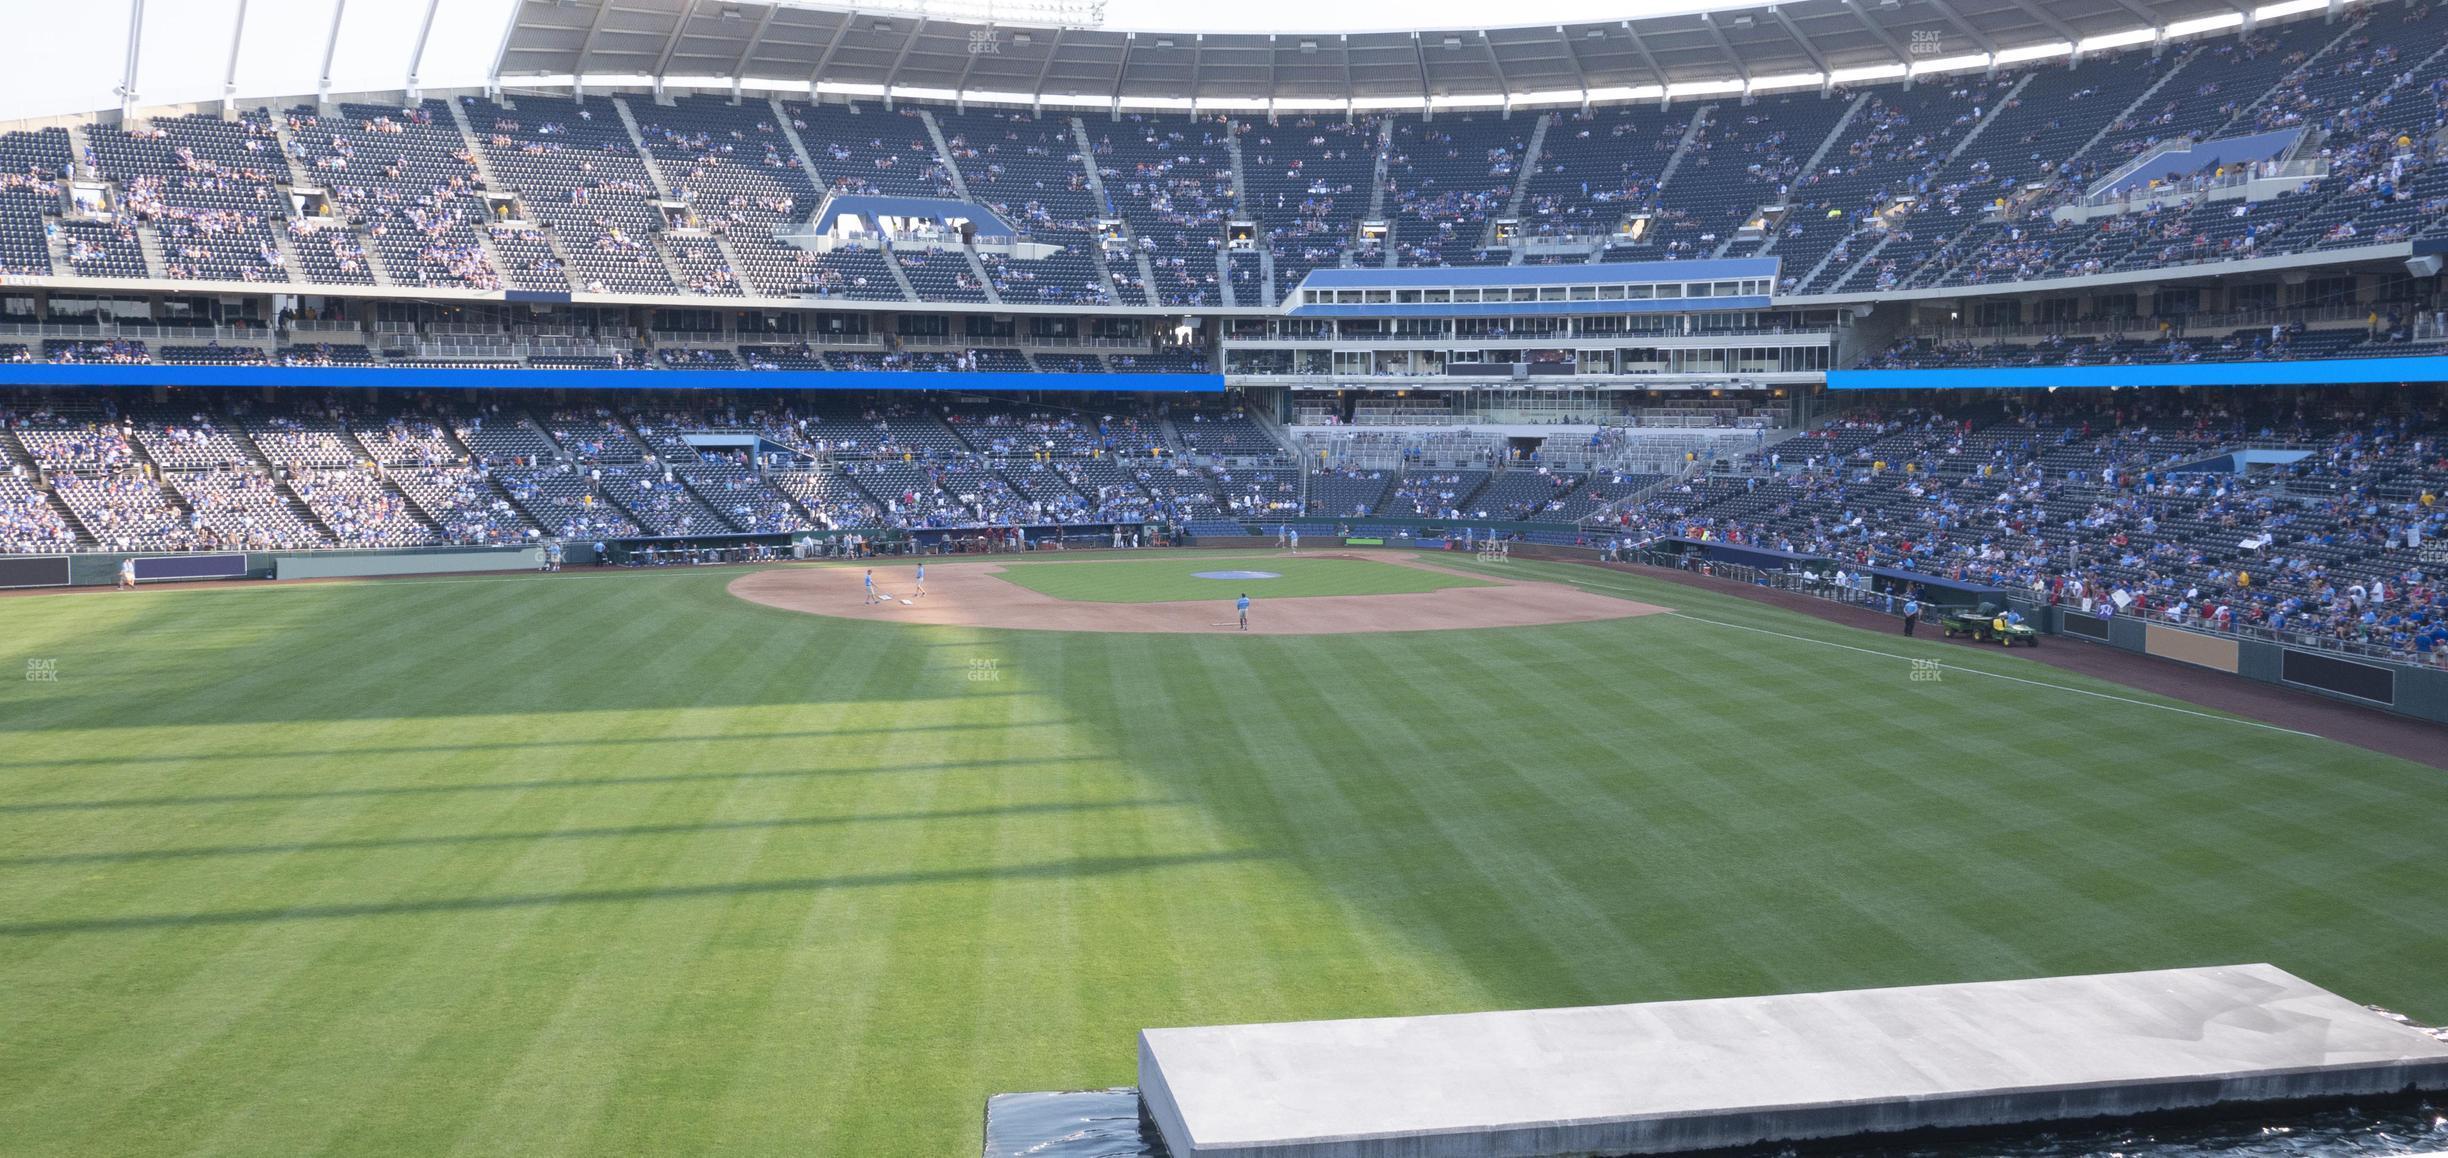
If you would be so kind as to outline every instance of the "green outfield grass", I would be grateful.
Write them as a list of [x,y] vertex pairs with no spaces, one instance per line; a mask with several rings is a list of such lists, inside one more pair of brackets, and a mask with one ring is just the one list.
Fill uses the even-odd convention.
[[[1255,599],[1307,596],[1336,596],[1415,593],[1488,584],[1480,580],[1366,559],[1293,557],[1278,555],[1217,555],[1202,552],[1108,561],[1009,563],[1001,577],[1041,593],[1068,600],[1095,602],[1159,602],[1233,599],[1245,591]],[[1261,580],[1198,579],[1197,571],[1241,570],[1275,572],[1281,578]]]
[[[976,1155],[988,1094],[1130,1083],[1139,1027],[1633,1001],[2266,960],[2433,1023],[2448,1019],[2447,781],[2438,771],[2137,696],[2003,655],[1854,631],[1657,581],[1514,562],[1510,576],[1566,576],[1684,613],[1544,628],[1316,637],[1064,634],[919,627],[792,614],[730,599],[732,569],[0,598],[0,1154]],[[20,679],[28,660],[55,660],[56,683]],[[1912,658],[1943,660],[1937,682],[1913,680]]]

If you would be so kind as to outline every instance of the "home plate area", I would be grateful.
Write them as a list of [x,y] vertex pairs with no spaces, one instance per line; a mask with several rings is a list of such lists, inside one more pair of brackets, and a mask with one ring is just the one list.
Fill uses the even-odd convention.
[[[844,618],[874,618],[906,623],[1051,631],[1240,634],[1232,606],[1241,589],[1219,583],[1213,599],[1146,602],[1095,602],[1065,599],[1026,587],[1007,578],[1014,569],[1033,565],[982,560],[928,562],[925,594],[915,599],[915,564],[874,567],[877,588],[894,596],[874,606],[862,602],[861,568],[793,566],[753,572],[728,584],[731,593],[746,600],[785,609]],[[1631,618],[1666,610],[1657,606],[1585,592],[1562,584],[1468,575],[1480,584],[1406,593],[1268,597],[1262,587],[1254,591],[1248,635],[1306,635],[1512,627]],[[1220,569],[1191,573],[1192,578],[1259,582],[1282,577],[1276,572]],[[1370,555],[1370,562],[1457,574],[1409,555]]]

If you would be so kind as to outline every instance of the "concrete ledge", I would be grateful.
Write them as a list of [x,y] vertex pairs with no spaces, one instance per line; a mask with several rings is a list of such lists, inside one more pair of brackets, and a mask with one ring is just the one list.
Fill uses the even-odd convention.
[[1534,1158],[1594,1154],[1652,1154],[1930,1128],[1975,1128],[2296,1099],[2448,1089],[2448,1045],[2266,964],[1832,993],[1406,1018],[1147,1030],[1140,1035],[1139,1081],[1144,1111],[1176,1158]]

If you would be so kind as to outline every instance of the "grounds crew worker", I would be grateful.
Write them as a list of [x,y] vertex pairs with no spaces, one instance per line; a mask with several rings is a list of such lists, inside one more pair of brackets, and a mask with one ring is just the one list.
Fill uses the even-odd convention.
[[1915,598],[1908,598],[1903,608],[1903,618],[1904,634],[1912,636],[1921,613],[1921,606]]

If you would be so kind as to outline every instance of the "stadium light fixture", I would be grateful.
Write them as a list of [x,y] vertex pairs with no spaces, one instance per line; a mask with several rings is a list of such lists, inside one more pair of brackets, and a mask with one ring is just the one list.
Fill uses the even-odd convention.
[[2122,32],[2087,38],[2077,43],[2077,51],[2087,54],[2152,42],[2159,38],[2158,30],[2151,28],[2140,28]]
[[1820,87],[1827,83],[1827,74],[1819,72],[1805,72],[1756,77],[1749,85],[1749,92],[1762,92]]
[[2246,19],[2242,13],[2226,13],[2170,24],[2167,29],[2167,37],[2172,39],[2240,27]]
[[1959,56],[1933,59],[1918,62],[1912,66],[1911,72],[1914,76],[1983,70],[1991,68],[1993,58],[1984,52]]
[[2253,10],[2253,20],[2257,23],[2281,19],[2294,15],[2323,10],[2329,6],[2327,0],[2284,0],[2284,2],[2262,6]]
[[2027,61],[2072,55],[2075,46],[2070,42],[2049,42],[2001,50],[1993,59],[2001,66]]

